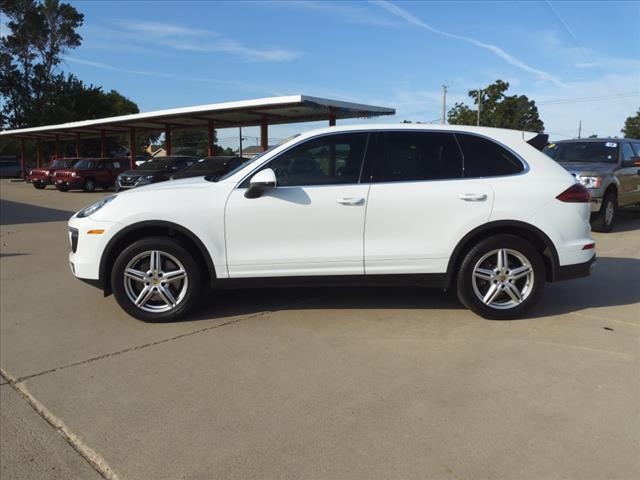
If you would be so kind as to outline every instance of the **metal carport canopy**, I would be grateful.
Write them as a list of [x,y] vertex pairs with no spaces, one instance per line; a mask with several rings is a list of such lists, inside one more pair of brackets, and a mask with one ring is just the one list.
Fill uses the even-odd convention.
[[222,128],[281,124],[327,120],[333,125],[336,119],[361,118],[395,114],[395,109],[301,95],[292,95],[212,104],[170,109],[53,125],[4,131],[0,132],[0,136],[9,136],[47,140],[61,140],[77,138],[78,134],[85,138],[94,138],[103,135],[127,134],[134,130],[164,130],[168,127],[177,129],[184,128],[209,127]]

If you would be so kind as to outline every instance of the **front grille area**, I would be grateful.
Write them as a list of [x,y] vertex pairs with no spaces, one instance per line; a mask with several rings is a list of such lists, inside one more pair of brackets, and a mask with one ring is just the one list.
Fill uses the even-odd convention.
[[76,254],[78,243],[78,239],[79,233],[77,229],[69,227],[69,236],[71,247],[72,252]]

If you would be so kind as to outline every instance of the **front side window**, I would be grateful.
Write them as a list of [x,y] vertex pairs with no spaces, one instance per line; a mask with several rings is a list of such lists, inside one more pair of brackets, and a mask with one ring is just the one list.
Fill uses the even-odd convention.
[[96,164],[97,162],[90,160],[79,160],[75,165],[74,163],[74,168],[80,170],[91,170],[95,169],[97,165]]
[[516,174],[524,171],[524,166],[520,160],[513,154],[503,147],[492,141],[486,138],[474,135],[455,133],[463,153],[464,159],[464,178],[490,177]]
[[301,186],[339,184],[358,183],[368,137],[366,132],[329,135],[310,140],[294,147],[280,155],[265,166],[274,170],[279,186]]
[[630,143],[624,143],[622,149],[623,162],[627,163],[630,162],[635,155]]
[[112,164],[112,168],[115,169],[121,169],[122,167],[120,161],[113,161]]
[[462,156],[453,134],[449,133],[427,132],[386,132],[384,136],[381,165],[377,167],[374,177],[377,182],[417,181],[451,179],[462,178]]

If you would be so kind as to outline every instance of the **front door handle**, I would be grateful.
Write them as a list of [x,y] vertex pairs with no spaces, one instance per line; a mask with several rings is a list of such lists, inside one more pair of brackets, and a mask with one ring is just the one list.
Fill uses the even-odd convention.
[[460,194],[459,197],[462,200],[472,202],[484,201],[487,199],[487,195],[482,193],[463,193],[465,194]]
[[337,202],[342,205],[360,205],[364,204],[365,199],[361,197],[342,197],[344,198],[339,198],[338,197]]

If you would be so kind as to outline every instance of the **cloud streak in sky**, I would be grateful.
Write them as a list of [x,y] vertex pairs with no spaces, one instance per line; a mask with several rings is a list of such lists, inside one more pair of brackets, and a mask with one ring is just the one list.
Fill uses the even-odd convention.
[[426,23],[410,13],[394,4],[384,0],[372,0],[372,3],[379,6],[387,11],[411,24],[433,33],[452,39],[462,41],[491,52],[508,63],[520,69],[532,74],[540,80],[551,82],[559,86],[565,86],[556,76],[544,71],[534,68],[495,45],[483,42],[474,38],[451,33],[437,29]]

